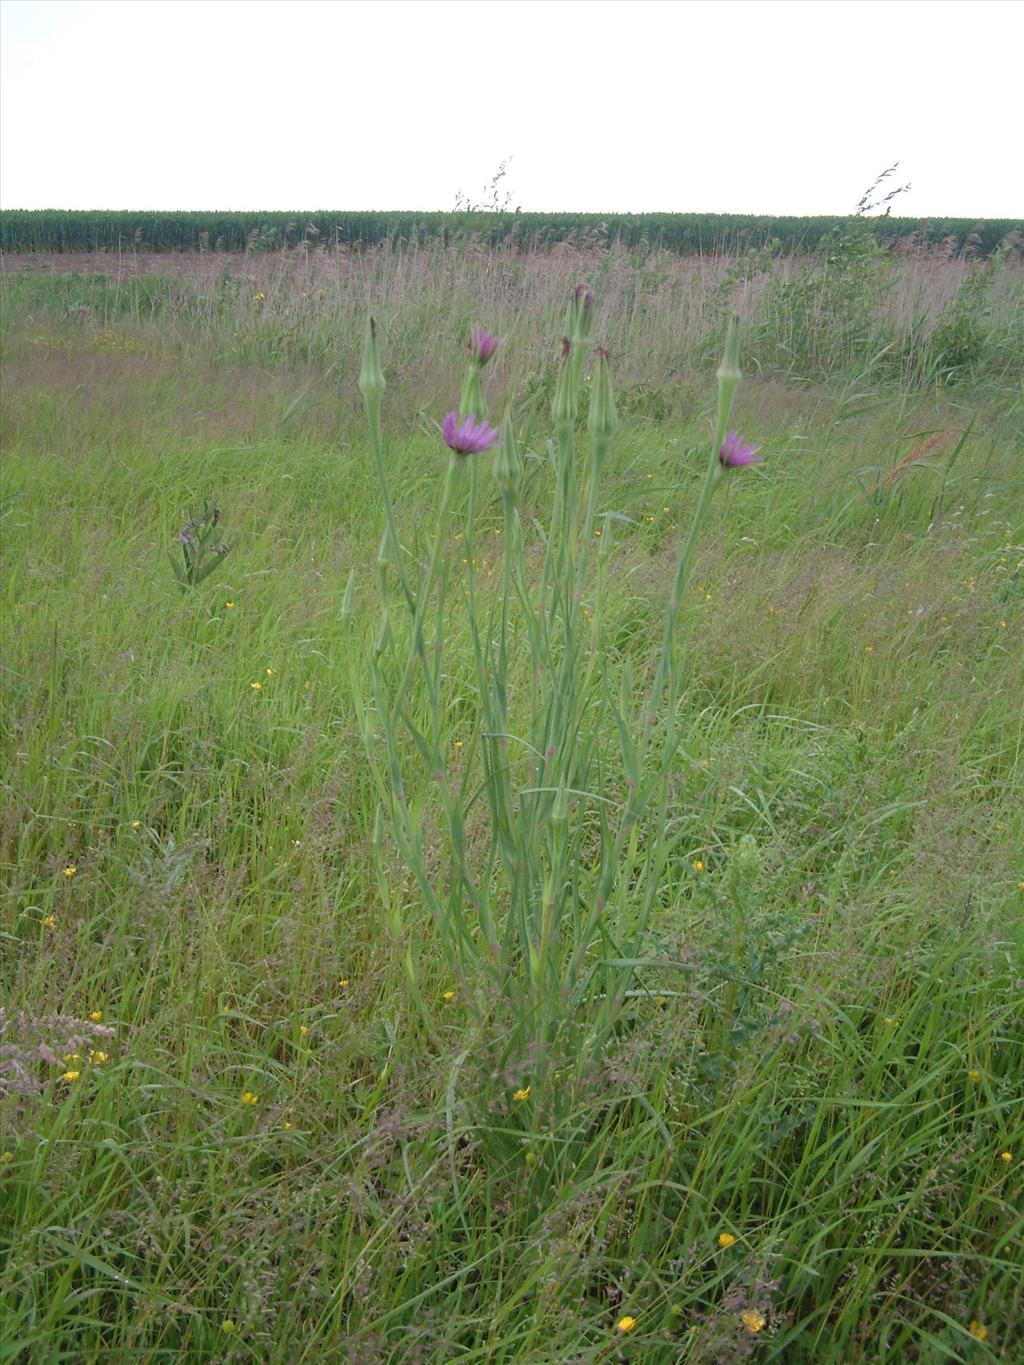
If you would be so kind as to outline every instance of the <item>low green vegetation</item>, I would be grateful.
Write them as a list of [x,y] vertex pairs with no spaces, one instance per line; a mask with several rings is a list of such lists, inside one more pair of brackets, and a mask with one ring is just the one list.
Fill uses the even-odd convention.
[[[1024,883],[1021,757],[1024,680],[1024,405],[1020,392],[1021,270],[1011,251],[984,262],[893,262],[857,236],[828,261],[723,260],[711,271],[621,249],[521,260],[432,247],[351,260],[107,278],[9,273],[4,279],[3,731],[2,1301],[4,1359],[423,1362],[1013,1361],[1023,1332]],[[631,796],[612,699],[646,696],[660,668],[665,604],[708,463],[725,317],[737,306],[745,320],[733,427],[760,446],[761,465],[732,470],[710,505],[673,635],[674,762],[624,847],[612,923],[639,937],[600,943],[602,992],[544,990],[544,1027],[525,1031],[504,977],[488,1009],[486,936],[446,943],[424,885],[448,898],[454,868],[493,888],[477,623],[499,640],[509,511],[485,453],[450,491],[448,530],[433,539],[447,462],[441,419],[457,407],[470,327],[485,326],[502,340],[485,376],[492,413],[512,411],[523,464],[514,497],[524,593],[544,583],[559,455],[548,447],[566,293],[582,278],[595,286],[594,341],[610,346],[620,417],[588,528],[614,534],[614,556],[589,555],[567,608],[601,636],[573,726],[592,744],[585,809],[621,809]],[[385,373],[383,467],[408,580],[446,586],[425,640],[446,629],[443,670],[403,684],[416,619],[407,610],[357,383],[363,324],[375,312]],[[216,505],[232,551],[184,592],[165,554]],[[509,716],[527,716],[547,687],[512,608],[505,688]],[[402,855],[381,802],[389,704],[419,864]],[[587,887],[606,833],[559,809],[575,840],[559,884]],[[586,491],[587,369],[576,416],[557,406]],[[458,860],[431,758],[460,792]]]

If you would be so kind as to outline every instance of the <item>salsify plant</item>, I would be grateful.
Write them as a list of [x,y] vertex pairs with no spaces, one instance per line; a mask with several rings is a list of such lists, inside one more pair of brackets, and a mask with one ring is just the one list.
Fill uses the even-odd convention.
[[[551,512],[544,527],[519,515],[523,463],[509,415],[497,430],[488,424],[482,379],[498,342],[486,333],[474,332],[460,405],[443,420],[442,437],[449,450],[433,531],[423,555],[403,545],[388,480],[380,420],[385,385],[374,321],[367,325],[360,378],[386,519],[377,564],[382,617],[372,652],[372,697],[357,697],[363,738],[379,801],[374,840],[379,889],[410,991],[433,1035],[440,987],[425,988],[425,960],[405,912],[411,897],[426,902],[456,995],[477,1022],[498,1027],[509,1060],[528,1058],[532,1076],[571,1057],[597,1059],[651,961],[643,955],[647,932],[665,885],[672,841],[666,834],[673,769],[678,766],[682,669],[675,645],[679,615],[709,503],[730,470],[761,459],[728,425],[740,374],[737,318],[729,326],[718,381],[718,416],[693,520],[679,548],[663,615],[661,648],[651,677],[640,688],[626,663],[614,667],[603,606],[614,549],[612,516],[599,514],[601,477],[618,424],[608,353],[597,347],[590,376],[589,450],[582,460],[577,451],[580,379],[591,348],[592,297],[578,287],[569,304],[553,406],[555,439],[548,447],[554,472]],[[503,561],[494,586],[482,586],[475,568],[481,457],[488,450],[501,501]],[[464,683],[453,641],[469,637],[474,680]],[[457,555],[452,545],[454,515],[466,508]],[[393,849],[407,872],[395,873]]]

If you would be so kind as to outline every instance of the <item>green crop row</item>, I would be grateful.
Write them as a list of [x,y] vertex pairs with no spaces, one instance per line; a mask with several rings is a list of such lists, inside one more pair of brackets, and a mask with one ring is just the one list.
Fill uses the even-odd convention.
[[[486,245],[542,246],[567,240],[577,245],[618,241],[630,247],[656,246],[686,254],[730,252],[777,243],[782,251],[793,252],[815,248],[827,235],[850,225],[849,217],[788,217],[718,214],[425,213],[415,212],[204,212],[7,210],[0,212],[0,249],[9,252],[59,252],[105,250],[165,250],[270,251],[300,244],[364,246],[388,242],[415,244],[432,238],[447,241],[469,235]],[[927,219],[881,217],[861,220],[880,241],[912,241],[926,247],[946,243],[951,251],[988,255],[1010,235],[1024,238],[1024,221],[1007,219]]]

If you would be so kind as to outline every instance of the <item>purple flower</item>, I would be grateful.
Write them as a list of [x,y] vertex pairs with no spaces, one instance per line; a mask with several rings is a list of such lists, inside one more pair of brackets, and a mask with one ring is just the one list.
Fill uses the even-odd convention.
[[459,454],[475,454],[485,452],[496,443],[499,433],[484,421],[477,423],[472,413],[459,422],[458,412],[448,412],[444,419],[442,428],[443,438],[450,449]]
[[481,366],[485,365],[493,356],[499,345],[499,339],[480,329],[472,331],[470,347],[472,358]]
[[763,457],[755,453],[761,448],[754,445],[745,444],[735,431],[728,431],[719,453],[719,458],[722,465],[726,467],[736,467],[747,466],[761,462]]

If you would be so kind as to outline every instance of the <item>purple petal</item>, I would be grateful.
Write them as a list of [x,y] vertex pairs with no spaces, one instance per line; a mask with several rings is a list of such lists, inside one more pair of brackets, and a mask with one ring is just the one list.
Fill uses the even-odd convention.
[[762,462],[763,457],[755,453],[760,449],[756,445],[744,443],[735,431],[729,431],[722,444],[719,454],[720,461],[724,467],[741,467]]

